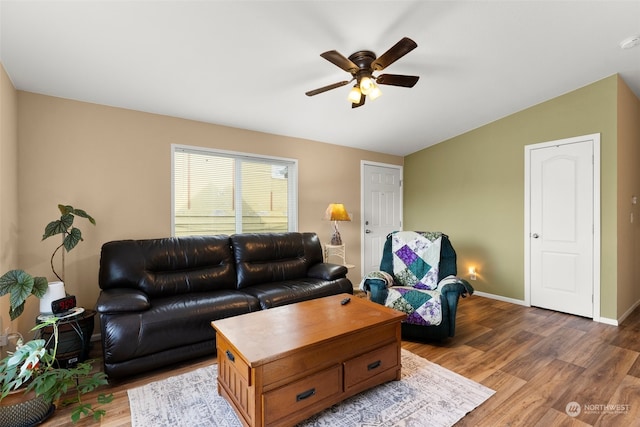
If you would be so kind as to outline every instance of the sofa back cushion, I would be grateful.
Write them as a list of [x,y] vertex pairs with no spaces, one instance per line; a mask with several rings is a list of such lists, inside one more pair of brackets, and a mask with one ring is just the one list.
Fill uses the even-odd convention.
[[236,273],[228,235],[195,236],[140,240],[122,240],[105,243],[102,248],[100,261],[99,282],[101,289],[132,288],[141,290],[151,297],[167,296],[187,293],[236,288]]
[[230,236],[236,262],[237,278],[237,285],[239,289],[260,284],[288,280],[293,280],[305,277],[310,266],[322,261],[322,250],[316,233],[304,233],[290,232],[288,233],[256,233],[238,234]]
[[300,233],[305,247],[305,256],[308,264],[308,268],[316,264],[324,262],[323,250],[319,239],[316,233],[308,232],[304,232]]

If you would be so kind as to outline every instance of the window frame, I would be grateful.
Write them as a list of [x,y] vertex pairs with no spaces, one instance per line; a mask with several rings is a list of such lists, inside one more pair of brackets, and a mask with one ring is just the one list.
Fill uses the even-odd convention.
[[[279,163],[288,167],[287,203],[288,205],[287,213],[288,231],[293,232],[298,231],[298,159],[234,151],[178,144],[171,144],[171,214],[171,236],[176,237],[175,231],[176,227],[175,218],[175,155],[177,151],[211,156],[233,158],[236,162],[246,160],[246,161],[264,163],[273,165]],[[238,225],[242,226],[242,213],[236,204],[241,203],[241,197],[235,197],[236,203],[235,209],[236,215],[236,233],[238,233]],[[236,178],[241,174],[240,168],[235,168]],[[242,186],[238,186],[234,191],[242,191]]]

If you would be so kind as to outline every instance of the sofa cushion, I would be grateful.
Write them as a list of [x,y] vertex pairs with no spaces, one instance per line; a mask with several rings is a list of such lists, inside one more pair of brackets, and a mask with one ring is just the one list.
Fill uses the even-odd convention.
[[151,303],[148,297],[144,292],[134,289],[123,288],[121,289],[109,289],[101,291],[96,307],[97,311],[107,313],[130,312],[139,312],[148,310],[151,306]]
[[345,277],[348,271],[347,267],[343,265],[324,263],[319,263],[310,267],[307,273],[308,277],[325,280],[333,280],[341,277]]
[[345,277],[339,279],[328,281],[320,279],[307,278],[270,283],[266,283],[242,289],[242,291],[256,297],[259,301],[261,308],[265,309],[328,296],[343,293],[353,293],[353,288],[351,282]]
[[289,232],[291,233],[271,233],[237,234],[230,237],[236,261],[237,279],[238,290],[260,284],[298,279],[306,277],[310,262],[305,255],[305,244],[301,233]]
[[139,240],[124,240],[105,243],[102,248],[99,277],[99,284],[102,289],[129,288],[143,290],[150,298],[226,289],[236,289],[236,273],[228,236],[219,236],[200,236]]
[[154,299],[150,308],[142,313],[117,313],[113,315],[101,312],[103,350],[110,364],[146,356],[172,348],[176,348],[207,340],[215,340],[215,331],[209,323],[214,320],[260,310],[258,300],[253,296],[233,290],[221,290],[223,291],[203,292]]

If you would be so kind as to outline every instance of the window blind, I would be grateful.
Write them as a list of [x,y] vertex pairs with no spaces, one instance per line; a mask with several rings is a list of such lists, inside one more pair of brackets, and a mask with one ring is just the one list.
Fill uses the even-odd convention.
[[228,234],[247,232],[276,232],[295,231],[297,227],[296,161],[246,154],[173,146],[173,232],[174,236],[195,235]]

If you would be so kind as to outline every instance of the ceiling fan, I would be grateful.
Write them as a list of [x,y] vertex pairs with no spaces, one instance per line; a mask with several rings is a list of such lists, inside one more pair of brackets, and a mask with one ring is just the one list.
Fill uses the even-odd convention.
[[409,38],[405,37],[379,57],[372,52],[367,50],[357,51],[347,58],[335,50],[324,52],[320,56],[352,75],[352,79],[339,82],[306,92],[306,96],[312,96],[349,84],[355,80],[356,83],[350,92],[348,98],[352,103],[352,109],[364,105],[367,94],[374,101],[381,93],[377,85],[388,85],[413,88],[420,76],[415,76],[391,74],[382,74],[375,77],[373,73],[384,69],[417,47],[416,43]]

